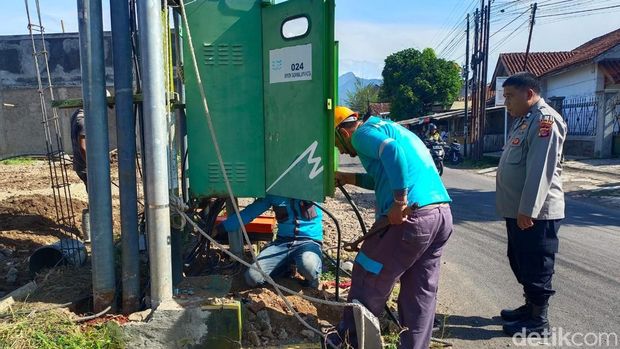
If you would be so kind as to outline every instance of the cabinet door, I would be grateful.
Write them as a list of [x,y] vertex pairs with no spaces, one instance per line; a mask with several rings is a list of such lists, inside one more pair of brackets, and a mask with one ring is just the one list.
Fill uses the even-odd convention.
[[308,200],[323,201],[324,197],[333,194],[334,143],[333,114],[335,99],[335,60],[333,0],[291,0],[274,5],[267,6],[262,9],[265,137],[266,179],[266,192],[270,194]]

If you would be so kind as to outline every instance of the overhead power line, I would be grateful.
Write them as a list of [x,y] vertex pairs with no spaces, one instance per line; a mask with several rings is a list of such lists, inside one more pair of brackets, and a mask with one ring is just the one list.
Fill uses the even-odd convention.
[[584,10],[568,12],[554,14],[546,15],[542,15],[538,17],[540,18],[545,18],[561,16],[576,14],[598,11],[615,8],[619,8],[620,6],[620,5],[614,5],[612,6],[603,7],[597,8],[593,8]]

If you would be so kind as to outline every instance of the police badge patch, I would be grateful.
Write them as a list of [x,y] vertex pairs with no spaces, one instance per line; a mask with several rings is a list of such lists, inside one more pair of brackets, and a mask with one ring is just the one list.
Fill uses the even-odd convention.
[[541,120],[540,122],[538,134],[539,137],[546,137],[550,136],[552,130],[553,124],[553,120]]

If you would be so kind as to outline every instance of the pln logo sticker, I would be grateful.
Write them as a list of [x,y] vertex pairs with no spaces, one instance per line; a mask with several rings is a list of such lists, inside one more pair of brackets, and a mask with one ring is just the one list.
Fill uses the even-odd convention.
[[280,59],[276,59],[278,60],[272,60],[271,64],[271,68],[272,70],[277,71],[281,70],[283,66],[283,61]]

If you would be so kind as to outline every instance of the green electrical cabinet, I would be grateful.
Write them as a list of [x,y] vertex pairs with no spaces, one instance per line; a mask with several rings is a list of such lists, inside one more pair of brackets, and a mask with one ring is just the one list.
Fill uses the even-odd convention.
[[[335,65],[336,49],[334,38],[334,0],[290,0],[275,5],[265,1],[241,0],[197,0],[186,5],[188,18],[200,72],[206,92],[210,110],[228,176],[236,197],[262,197],[269,194],[319,201],[333,194],[334,143],[333,120],[337,73]],[[190,190],[193,197],[227,196],[226,188],[209,132],[194,72],[186,62],[185,71]],[[185,61],[188,62],[190,53],[185,44]]]
[[[265,173],[255,167],[265,162],[264,141],[264,126],[262,75],[261,10],[261,2],[248,0],[224,1],[201,0],[187,3],[186,9],[196,57],[225,166],[234,192],[242,196],[261,193],[264,189]],[[194,197],[225,196],[226,189],[209,131],[189,52],[188,45],[184,45],[184,70],[186,93],[189,175],[191,192]]]

